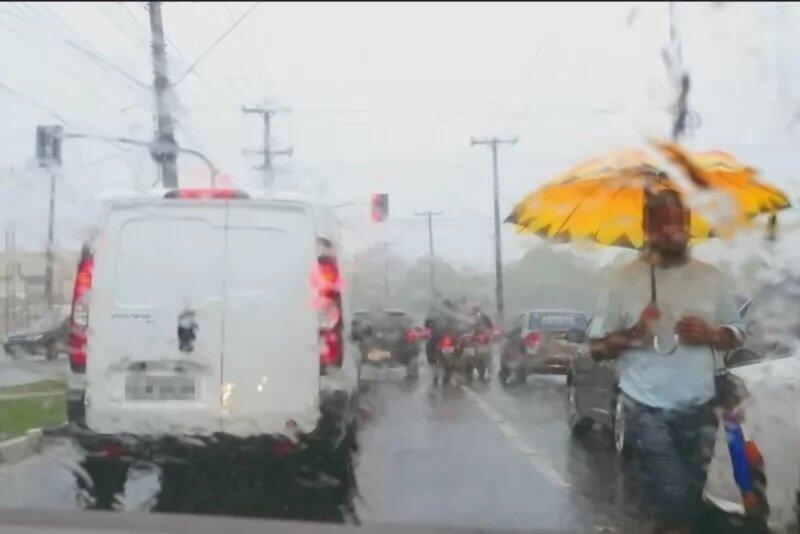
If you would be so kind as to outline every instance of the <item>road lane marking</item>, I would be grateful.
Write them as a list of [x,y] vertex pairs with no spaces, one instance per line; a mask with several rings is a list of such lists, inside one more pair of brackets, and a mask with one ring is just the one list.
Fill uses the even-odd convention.
[[570,484],[566,482],[550,463],[527,442],[521,437],[512,424],[505,420],[497,411],[470,388],[464,385],[461,385],[462,390],[468,394],[478,405],[485,414],[496,424],[498,428],[515,449],[528,458],[528,460],[533,469],[554,486],[564,488],[571,488]]

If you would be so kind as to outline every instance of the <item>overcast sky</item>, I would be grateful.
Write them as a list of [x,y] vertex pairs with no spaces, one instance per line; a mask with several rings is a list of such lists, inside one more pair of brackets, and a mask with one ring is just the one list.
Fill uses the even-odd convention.
[[[351,243],[358,248],[383,237],[395,243],[395,251],[410,259],[427,253],[427,229],[413,212],[428,209],[445,211],[435,227],[438,254],[447,260],[492,268],[491,159],[486,147],[470,147],[470,136],[520,136],[518,145],[500,149],[502,215],[527,192],[577,161],[619,146],[642,144],[649,135],[668,135],[671,91],[660,53],[669,40],[667,3],[563,4],[493,3],[429,4],[167,3],[163,7],[169,54],[169,77],[177,83],[175,108],[180,144],[203,151],[241,187],[258,187],[262,178],[242,149],[260,147],[263,137],[259,119],[241,114],[241,105],[286,106],[293,111],[275,117],[274,148],[294,147],[293,158],[277,158],[278,186],[311,189],[336,202],[361,202],[341,210]],[[0,84],[1,134],[0,219],[15,222],[18,243],[41,247],[46,233],[46,179],[25,169],[32,159],[36,124],[64,124],[68,130],[148,139],[152,134],[152,72],[149,55],[149,25],[145,3],[13,3],[0,6]],[[800,10],[792,4],[677,4],[676,17],[685,64],[693,77],[690,104],[699,120],[688,142],[695,148],[729,148],[795,196],[798,133],[787,125],[800,104],[800,35],[791,31],[800,21]],[[156,177],[147,153],[95,141],[67,141],[58,208],[58,235],[61,246],[76,246],[91,223],[97,206],[95,192],[151,186]],[[379,228],[368,224],[368,198],[372,192],[390,193],[391,222]],[[514,260],[536,241],[516,237],[512,228],[505,228],[505,256]],[[181,157],[179,164],[184,183],[203,184],[204,170],[199,161]],[[241,24],[225,35],[242,15]]]

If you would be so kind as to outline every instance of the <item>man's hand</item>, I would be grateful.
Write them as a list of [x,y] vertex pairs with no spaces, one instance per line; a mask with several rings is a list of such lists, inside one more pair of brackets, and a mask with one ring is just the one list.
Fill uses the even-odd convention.
[[654,303],[649,303],[641,313],[639,319],[633,327],[623,330],[612,332],[602,339],[595,340],[590,343],[590,350],[593,358],[597,360],[613,359],[617,357],[625,351],[644,344],[649,337],[652,336],[652,328],[657,320],[660,318],[660,312]]
[[682,344],[689,345],[709,345],[715,347],[721,347],[728,344],[729,338],[733,337],[728,330],[711,325],[701,318],[694,316],[688,316],[681,319],[676,326],[676,331]]
[[651,301],[642,311],[638,320],[634,327],[635,334],[638,337],[643,337],[651,333],[654,326],[661,316],[661,313],[656,304]]

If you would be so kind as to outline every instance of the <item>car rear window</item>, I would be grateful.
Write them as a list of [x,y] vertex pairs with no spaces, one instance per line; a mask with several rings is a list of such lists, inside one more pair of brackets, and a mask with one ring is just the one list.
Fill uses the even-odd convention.
[[409,326],[410,321],[407,315],[399,313],[390,313],[388,314],[377,314],[372,317],[372,323],[374,328],[389,332],[404,330]]
[[531,313],[530,320],[530,329],[540,331],[564,331],[574,329],[585,329],[587,325],[587,319],[585,315],[580,313],[558,312],[550,312],[538,313]]

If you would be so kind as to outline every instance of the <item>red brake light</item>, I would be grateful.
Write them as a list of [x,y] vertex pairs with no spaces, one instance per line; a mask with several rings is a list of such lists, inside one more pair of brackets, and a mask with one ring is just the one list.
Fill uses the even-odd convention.
[[476,336],[476,339],[478,343],[485,344],[489,342],[489,337],[487,334],[481,333]]
[[317,270],[312,280],[316,293],[316,305],[320,312],[319,340],[320,344],[320,373],[325,374],[330,367],[341,367],[343,355],[343,328],[340,277],[338,266],[335,257],[328,255],[321,255],[318,259]]
[[326,367],[333,366],[337,367],[341,366],[342,360],[342,349],[340,332],[337,332],[336,329],[322,329],[320,334],[321,340],[320,360],[321,366]]
[[76,276],[73,295],[72,309],[70,321],[71,325],[70,344],[70,364],[72,371],[80,373],[85,372],[87,357],[86,346],[87,342],[86,331],[88,324],[89,309],[88,304],[88,294],[91,289],[94,264],[94,259],[87,251],[79,264]]
[[413,329],[411,330],[406,331],[405,336],[406,341],[412,343],[416,342],[418,338],[416,333]]
[[525,341],[525,346],[531,348],[535,347],[539,342],[541,338],[540,333],[532,332],[526,336]]
[[243,199],[249,199],[249,195],[241,191],[230,189],[175,189],[167,192],[163,197],[167,199]]
[[439,344],[441,349],[442,348],[451,348],[454,346],[454,342],[452,338],[449,336],[444,336],[440,342]]
[[327,262],[320,262],[319,268],[320,280],[326,288],[334,287],[338,284],[339,274],[338,270],[335,264]]

